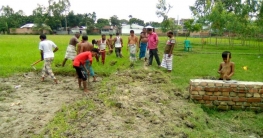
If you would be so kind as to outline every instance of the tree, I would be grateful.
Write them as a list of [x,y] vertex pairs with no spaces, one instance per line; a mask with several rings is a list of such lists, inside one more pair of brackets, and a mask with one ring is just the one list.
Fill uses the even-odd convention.
[[84,20],[81,22],[85,22],[85,26],[87,27],[87,33],[92,33],[92,32],[95,27],[95,22],[97,17],[95,12],[91,13],[88,13],[87,15],[87,12],[84,16]]
[[110,20],[101,18],[97,20],[97,24],[95,26],[100,29],[102,29],[104,26],[109,25],[109,21]]
[[189,36],[191,32],[200,31],[202,27],[202,25],[198,23],[195,23],[194,19],[190,19],[184,22],[184,26],[188,32],[188,34],[186,37],[187,40],[187,36]]
[[170,10],[172,7],[171,5],[166,3],[166,0],[159,0],[159,4],[158,2],[156,6],[157,9],[156,14],[158,17],[162,17],[163,19],[162,23],[161,24],[161,28],[163,32],[169,31],[166,29],[174,28],[175,24],[175,23],[168,18],[168,14]]
[[118,15],[112,15],[114,16],[110,17],[110,21],[112,26],[117,26],[119,29],[121,26],[120,21],[117,16]]
[[132,18],[129,20],[130,24],[137,24],[143,26],[145,25],[143,20],[141,20],[136,18]]
[[1,24],[2,28],[1,26],[2,29],[1,29],[5,34],[5,30],[8,34],[9,32],[9,28],[14,27],[10,25],[11,22],[10,17],[14,14],[14,10],[12,8],[7,5],[8,6],[2,6],[2,8],[0,9],[2,24],[1,22],[2,26]]
[[174,31],[172,32],[176,31],[176,27],[177,28],[175,23],[174,20],[175,19],[170,18],[166,20],[161,23],[161,26],[162,32]]
[[150,26],[157,28],[157,27],[161,27],[161,23],[157,22],[147,22],[146,21],[145,26],[151,25]]
[[47,30],[51,31],[51,28],[47,25],[46,24],[47,20],[48,21],[47,17],[48,15],[46,7],[42,6],[43,5],[38,5],[38,7],[34,10],[33,11],[34,21],[35,27],[34,25],[33,30],[35,30],[39,32],[41,34],[45,31],[43,30]]
[[77,16],[75,15],[73,11],[70,11],[67,16],[68,24],[69,28],[70,27],[78,26],[80,21],[77,20]]
[[[53,19],[52,22],[59,25],[57,27],[62,27],[62,22],[60,22],[64,19],[63,18],[65,19],[65,30],[67,27],[67,15],[66,15],[69,10],[70,6],[71,6],[69,0],[60,0],[57,2],[53,1],[55,0],[50,0],[48,1],[49,5],[47,11],[48,9],[48,14],[51,20],[52,19]],[[53,16],[54,18],[50,17]]]
[[128,24],[129,22],[129,21],[125,19],[121,19],[120,22],[122,24]]
[[164,22],[166,20],[168,19],[168,14],[170,10],[172,7],[171,5],[166,3],[166,0],[159,0],[159,4],[158,2],[156,6],[157,9],[156,14],[158,17],[162,17]]

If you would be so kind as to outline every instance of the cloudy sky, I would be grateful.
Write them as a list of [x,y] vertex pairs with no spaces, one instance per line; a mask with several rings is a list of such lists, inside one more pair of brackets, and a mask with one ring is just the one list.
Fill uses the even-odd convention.
[[[155,13],[156,11],[156,5],[158,2],[158,0],[70,0],[71,5],[70,10],[73,10],[75,14],[78,13],[89,13],[96,12],[97,18],[104,18],[109,19],[110,16],[117,15],[121,19],[129,19],[128,16],[131,15],[135,18],[143,19],[145,22],[152,21],[156,21],[160,22],[162,19],[157,17]],[[37,4],[40,4],[46,6],[48,5],[48,0],[1,0],[0,7],[9,5],[15,12],[19,10],[23,10],[26,15],[31,15],[33,10],[37,7]],[[181,19],[182,18],[192,18],[190,9],[189,11],[189,6],[194,5],[195,0],[166,0],[166,2],[173,6],[169,13],[169,17],[177,18]]]

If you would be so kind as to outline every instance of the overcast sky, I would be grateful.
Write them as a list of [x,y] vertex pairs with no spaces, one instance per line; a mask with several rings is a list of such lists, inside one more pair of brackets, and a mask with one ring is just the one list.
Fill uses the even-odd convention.
[[[97,18],[104,18],[109,19],[110,16],[117,15],[121,19],[129,19],[128,16],[131,15],[135,18],[138,18],[146,22],[151,21],[156,21],[160,22],[163,18],[158,18],[155,13],[156,11],[156,5],[158,2],[158,0],[70,0],[71,5],[70,10],[73,10],[75,14],[80,13],[89,13],[96,12]],[[0,7],[9,5],[15,12],[19,10],[23,10],[26,15],[31,15],[33,10],[37,7],[37,4],[40,4],[46,6],[48,5],[48,0],[1,0]],[[176,18],[176,20],[179,16],[179,19],[184,18],[191,18],[192,16],[188,6],[194,5],[195,0],[165,0],[173,6],[169,13],[169,17]]]

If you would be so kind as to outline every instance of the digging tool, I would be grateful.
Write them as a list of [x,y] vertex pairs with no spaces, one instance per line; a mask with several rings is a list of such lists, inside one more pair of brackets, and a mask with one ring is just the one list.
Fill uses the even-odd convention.
[[34,70],[35,70],[37,69],[33,66],[39,63],[41,61],[43,61],[41,59],[37,61],[32,64],[31,65]]
[[[86,68],[85,63],[83,66],[85,69],[87,73],[88,84],[88,86],[90,82],[89,81],[90,77],[90,73],[88,69]],[[89,69],[89,66],[88,67]]]

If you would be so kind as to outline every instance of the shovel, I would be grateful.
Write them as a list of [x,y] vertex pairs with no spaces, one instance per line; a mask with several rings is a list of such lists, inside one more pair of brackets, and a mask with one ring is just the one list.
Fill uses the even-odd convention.
[[41,61],[43,61],[41,59],[37,61],[32,64],[31,65],[34,70],[35,70],[37,69],[33,66],[39,63]]

